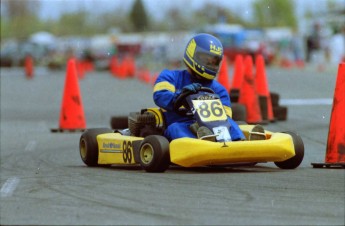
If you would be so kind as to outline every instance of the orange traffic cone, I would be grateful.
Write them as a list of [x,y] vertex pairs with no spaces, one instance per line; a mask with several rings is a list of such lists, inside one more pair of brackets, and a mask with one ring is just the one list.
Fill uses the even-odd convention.
[[85,77],[85,73],[84,62],[76,59],[75,61],[76,63],[77,72],[78,78],[83,79]]
[[283,57],[280,61],[280,65],[282,68],[286,68],[289,69],[293,67],[293,65],[292,61],[285,57]]
[[228,69],[228,64],[226,56],[224,56],[222,61],[220,69],[218,78],[218,82],[222,85],[223,85],[226,90],[230,91],[230,85]]
[[305,66],[305,64],[303,60],[299,59],[295,61],[296,66],[299,68],[304,68]]
[[110,60],[110,66],[109,64],[110,71],[113,76],[117,76],[118,72],[118,60],[116,56],[112,56]]
[[84,68],[85,73],[86,72],[89,72],[94,70],[94,63],[91,61],[84,60],[83,64]]
[[262,115],[262,119],[265,121],[269,121],[273,122],[274,120],[272,104],[270,93],[268,86],[267,78],[266,76],[265,63],[264,59],[262,55],[257,55],[255,60],[256,64],[256,78],[255,76],[256,82],[256,90],[259,97],[261,113]]
[[151,80],[151,84],[154,85],[159,75],[159,72],[155,72],[157,73],[154,73]]
[[77,72],[76,64],[75,59],[69,59],[67,66],[67,70],[63,98],[62,106],[59,123],[59,129],[53,129],[50,131],[55,132],[72,131],[85,130],[86,126],[82,101],[79,88]]
[[244,71],[244,78],[242,86],[240,90],[239,101],[239,103],[243,104],[246,108],[247,116],[247,123],[252,124],[258,124],[262,123],[262,118],[260,110],[259,101],[258,94],[257,96],[256,90],[255,81],[253,73],[253,61],[252,57],[248,55],[249,56],[245,56],[244,63],[245,64]]
[[33,78],[33,72],[34,68],[33,63],[34,65],[32,57],[29,55],[28,54],[25,58],[25,63],[24,61],[25,67],[25,72],[26,78],[31,79]]
[[117,76],[122,79],[125,79],[127,77],[128,67],[128,63],[126,59],[122,59],[121,63],[118,68],[117,72]]
[[146,83],[150,83],[151,79],[151,75],[150,72],[147,68],[144,67],[140,69],[138,76],[139,79]]
[[92,61],[90,61],[83,59],[85,60],[78,60],[76,61],[77,65],[77,70],[79,78],[83,79],[85,76],[85,74],[89,72],[94,70],[94,66]]
[[127,76],[131,78],[133,78],[136,72],[136,67],[135,60],[133,56],[128,56],[126,57],[127,65]]
[[340,167],[345,168],[345,116],[344,118],[345,112],[345,63],[339,64],[337,79],[335,90],[331,115],[330,122],[328,138],[325,160],[325,163],[312,163],[314,168],[331,167]]
[[234,70],[231,87],[230,94],[231,102],[238,102],[240,90],[242,86],[244,74],[243,67],[243,56],[239,54],[237,56],[236,54]]
[[242,85],[244,74],[243,67],[243,56],[241,55],[237,55],[235,59],[234,74],[233,73],[232,86],[231,84],[232,89],[240,89]]

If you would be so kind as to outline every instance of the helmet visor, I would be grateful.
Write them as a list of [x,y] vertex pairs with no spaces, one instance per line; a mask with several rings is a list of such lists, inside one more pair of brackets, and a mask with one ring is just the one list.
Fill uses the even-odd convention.
[[202,52],[197,52],[195,58],[196,62],[202,66],[203,66],[207,69],[216,72],[218,72],[219,66],[222,59],[220,56],[208,53]]

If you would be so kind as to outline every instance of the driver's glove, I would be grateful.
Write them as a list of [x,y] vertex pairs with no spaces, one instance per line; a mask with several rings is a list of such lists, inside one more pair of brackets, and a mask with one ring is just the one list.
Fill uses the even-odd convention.
[[182,88],[182,92],[185,92],[190,91],[195,93],[199,91],[201,89],[202,85],[198,83],[193,83],[188,85],[187,85]]

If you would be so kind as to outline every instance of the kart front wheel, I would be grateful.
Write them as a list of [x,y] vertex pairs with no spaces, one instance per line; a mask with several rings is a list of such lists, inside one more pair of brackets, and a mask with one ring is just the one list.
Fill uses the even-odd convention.
[[79,149],[81,158],[84,163],[88,166],[98,166],[98,145],[96,137],[100,134],[107,133],[111,133],[114,131],[113,130],[106,128],[99,128],[95,129],[89,129],[87,130],[81,135],[79,145]]
[[140,164],[143,169],[148,172],[163,172],[168,168],[170,164],[169,143],[169,142],[165,137],[157,135],[151,135],[146,137],[145,137],[141,144],[140,151],[139,149]]
[[301,163],[304,157],[304,144],[302,138],[297,134],[293,132],[287,131],[289,132],[283,132],[288,134],[292,137],[294,145],[295,152],[295,156],[294,156],[291,158],[281,162],[274,162],[276,166],[277,166],[282,169],[294,169],[298,167]]

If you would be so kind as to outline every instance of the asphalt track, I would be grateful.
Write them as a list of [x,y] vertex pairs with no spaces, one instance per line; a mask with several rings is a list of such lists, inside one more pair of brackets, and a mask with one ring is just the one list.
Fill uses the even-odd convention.
[[[138,167],[89,168],[85,166],[79,157],[78,144],[80,133],[51,133],[49,129],[58,127],[65,75],[64,71],[52,72],[42,68],[36,69],[34,78],[30,81],[25,78],[23,69],[1,69],[1,220],[0,225],[14,224],[19,225],[203,225],[345,225],[344,209],[345,173],[343,169],[313,169],[310,162],[320,162],[324,160],[337,68],[330,68],[323,72],[318,72],[312,68],[301,70],[267,69],[270,90],[280,93],[281,102],[288,105],[288,120],[269,124],[266,128],[273,131],[295,130],[301,135],[305,145],[305,157],[300,167],[294,170],[280,170],[272,163],[240,168],[188,168],[172,167],[163,174],[147,174]],[[153,106],[151,85],[143,83],[136,79],[126,80],[118,80],[106,72],[92,72],[79,82],[87,125],[88,128],[97,127],[110,127],[109,120],[112,115],[125,115],[129,112]]]

